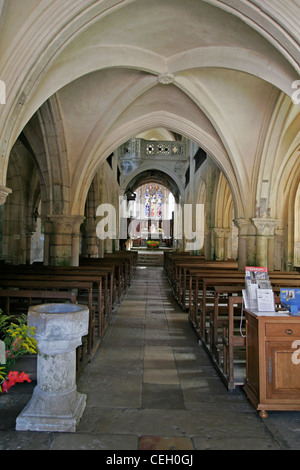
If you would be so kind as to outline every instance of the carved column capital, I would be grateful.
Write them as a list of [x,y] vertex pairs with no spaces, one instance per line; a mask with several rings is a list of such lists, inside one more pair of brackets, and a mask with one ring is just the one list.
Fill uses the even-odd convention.
[[223,237],[224,235],[224,229],[222,228],[214,227],[213,230],[214,234],[218,237]]
[[233,222],[234,222],[235,226],[239,229],[239,236],[242,236],[253,235],[253,226],[250,219],[240,218],[235,218]]
[[219,237],[224,237],[228,236],[231,231],[231,229],[227,228],[222,228],[216,227],[214,228],[213,229],[213,230],[216,236]]
[[266,236],[274,236],[275,230],[279,225],[279,221],[277,219],[257,218],[253,218],[252,221],[257,231],[257,235]]
[[47,231],[47,236],[49,236],[49,256],[47,255],[48,262],[52,265],[78,265],[79,257],[79,248],[80,226],[84,220],[84,216],[73,215],[75,216],[57,215],[50,215],[44,218],[46,222],[45,227]]
[[72,216],[60,215],[48,215],[47,218],[48,222],[52,223],[53,225],[54,231],[59,233],[66,234],[74,234],[78,233],[80,229],[80,225],[82,224],[84,220],[84,216],[76,215]]

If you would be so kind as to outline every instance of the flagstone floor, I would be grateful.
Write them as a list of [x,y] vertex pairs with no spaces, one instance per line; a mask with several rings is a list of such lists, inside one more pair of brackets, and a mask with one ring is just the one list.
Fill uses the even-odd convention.
[[11,393],[0,396],[0,450],[20,449],[33,450],[186,450],[239,450],[265,450],[300,449],[300,412],[270,412],[268,419],[262,420],[247,399],[241,388],[228,392],[210,362],[206,353],[198,343],[187,317],[174,301],[169,283],[161,267],[147,267],[139,266],[132,284],[120,306],[111,326],[94,359],[87,367],[78,381],[78,391],[87,394],[87,406],[75,433],[15,432],[15,420],[30,398],[34,384],[19,384]]

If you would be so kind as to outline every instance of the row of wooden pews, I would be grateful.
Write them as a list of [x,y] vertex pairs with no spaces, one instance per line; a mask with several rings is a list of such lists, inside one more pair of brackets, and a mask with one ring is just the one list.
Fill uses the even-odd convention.
[[[243,320],[243,305],[242,292],[245,287],[245,271],[239,271],[236,261],[206,261],[198,256],[191,256],[185,253],[164,253],[164,268],[169,280],[176,300],[183,310],[188,312],[190,323],[199,338],[228,389],[234,389],[236,385],[242,385],[245,381],[245,336]],[[280,303],[280,287],[300,287],[300,273],[296,271],[290,272],[274,271],[268,273],[275,296],[275,302],[278,307]]]
[[44,303],[57,303],[68,302],[89,305],[89,328],[88,335],[82,339],[82,345],[77,351],[77,371],[79,375],[87,363],[91,360],[98,348],[105,334],[110,323],[115,309],[121,301],[131,283],[137,264],[137,253],[131,252],[118,252],[113,254],[109,254],[102,258],[80,259],[80,265],[75,267],[65,266],[44,266],[40,264],[14,266],[4,264],[0,266],[0,307],[5,314],[9,315],[13,318],[21,313],[27,313],[29,306]]

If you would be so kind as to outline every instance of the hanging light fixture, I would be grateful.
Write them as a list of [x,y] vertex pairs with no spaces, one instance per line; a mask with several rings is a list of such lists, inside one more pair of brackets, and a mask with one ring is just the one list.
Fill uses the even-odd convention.
[[134,193],[129,189],[127,189],[125,193],[125,195],[127,199],[127,201],[134,201],[136,198],[136,194]]

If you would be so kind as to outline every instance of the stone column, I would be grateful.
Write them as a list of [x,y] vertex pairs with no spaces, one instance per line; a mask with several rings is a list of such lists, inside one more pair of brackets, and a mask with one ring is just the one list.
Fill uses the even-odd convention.
[[284,230],[282,229],[277,229],[276,231],[275,229],[274,242],[274,269],[277,270],[284,270]]
[[26,261],[25,259],[26,264],[30,264],[31,258],[31,242],[35,229],[34,231],[33,227],[26,227]]
[[52,229],[52,225],[48,218],[44,216],[41,216],[42,221],[44,226],[44,245],[43,264],[47,267],[50,263],[50,238]]
[[56,215],[47,217],[49,223],[51,224],[49,236],[49,265],[76,266],[79,262],[79,250],[80,230],[80,226],[84,219],[82,216],[72,216]]
[[99,219],[100,218],[95,218],[97,219],[90,219],[86,221],[85,228],[86,233],[87,253],[88,257],[93,258],[98,258],[99,256],[99,240],[97,236],[96,229]]
[[12,193],[12,190],[9,188],[5,187],[1,185],[0,186],[0,205],[3,205],[6,201],[7,196]]
[[76,348],[82,344],[82,337],[88,334],[89,310],[87,306],[75,304],[44,304],[28,308],[28,327],[35,327],[35,336],[38,347],[37,372],[37,383],[30,401],[16,420],[16,431],[74,432],[86,406],[86,396],[77,391],[76,382]]
[[232,232],[230,228],[225,228],[223,229],[224,233],[224,260],[228,260],[230,256],[229,257],[230,249],[229,245],[230,241],[230,237],[231,233]]
[[279,224],[278,220],[273,219],[259,218],[253,218],[252,220],[254,225],[256,229],[256,265],[261,266],[266,266],[271,272],[274,268],[274,236],[275,230]]
[[210,260],[211,259],[212,247],[211,238],[212,240],[212,235],[210,230],[206,230],[204,236],[204,256],[206,260]]
[[78,266],[79,264],[80,248],[80,227],[84,220],[84,216],[73,216],[73,225],[72,240],[71,261],[71,266]]
[[255,229],[250,219],[237,218],[234,219],[234,223],[238,229],[238,269],[242,270],[248,265],[255,265]]
[[113,253],[113,240],[109,238],[106,238],[104,241],[105,253]]
[[229,235],[231,231],[230,229],[220,228],[215,228],[213,229],[215,236],[215,249],[216,259],[219,260],[224,260],[228,259],[228,251]]

